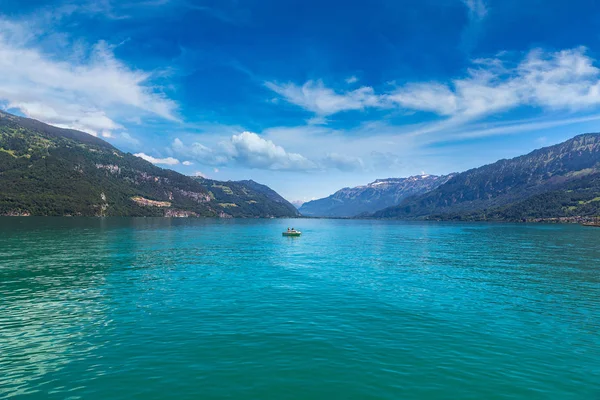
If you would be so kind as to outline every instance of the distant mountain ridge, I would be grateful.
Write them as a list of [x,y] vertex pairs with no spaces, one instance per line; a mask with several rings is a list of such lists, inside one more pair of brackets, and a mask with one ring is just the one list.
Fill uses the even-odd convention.
[[563,143],[536,150],[528,154],[508,160],[504,160],[457,174],[442,185],[429,192],[406,199],[398,205],[372,213],[372,217],[409,219],[414,218],[441,219],[504,220],[536,220],[542,218],[592,217],[600,215],[600,134],[592,133],[577,136]]
[[252,181],[237,182],[199,181],[171,170],[160,168],[132,154],[122,152],[103,140],[83,132],[55,127],[41,122],[0,111],[0,215],[141,216],[192,217],[295,217],[299,215],[295,207],[269,188]]
[[299,210],[304,216],[325,217],[352,217],[364,213],[371,213],[398,204],[407,197],[427,192],[446,182],[452,175],[441,176],[429,175],[419,175],[406,178],[397,178],[379,179],[366,185],[352,188],[344,188],[325,198],[307,202],[302,205]]

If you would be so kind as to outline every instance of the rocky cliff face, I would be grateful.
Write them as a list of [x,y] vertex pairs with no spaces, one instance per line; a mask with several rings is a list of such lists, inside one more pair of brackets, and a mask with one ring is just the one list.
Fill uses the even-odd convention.
[[427,175],[421,175],[404,178],[379,179],[366,185],[352,188],[345,188],[340,190],[328,197],[304,203],[299,210],[304,216],[333,217],[350,217],[365,213],[371,213],[384,208],[399,204],[404,199],[410,196],[421,194],[434,189],[448,180],[452,175],[443,176]]

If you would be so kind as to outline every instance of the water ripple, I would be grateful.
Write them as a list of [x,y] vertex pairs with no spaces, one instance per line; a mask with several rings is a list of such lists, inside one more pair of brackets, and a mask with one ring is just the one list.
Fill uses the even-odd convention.
[[450,398],[473,399],[591,399],[600,397],[600,252],[597,244],[600,231],[573,226],[398,223],[393,222],[302,220],[302,238],[282,238],[279,233],[290,221],[235,221],[140,219],[1,218],[0,229],[0,398],[162,398],[395,399]]

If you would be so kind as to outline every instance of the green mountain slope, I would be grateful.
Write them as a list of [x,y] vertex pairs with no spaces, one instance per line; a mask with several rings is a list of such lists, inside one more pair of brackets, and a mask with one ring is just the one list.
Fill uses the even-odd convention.
[[198,182],[206,189],[217,204],[229,214],[235,217],[276,216],[282,216],[297,217],[301,215],[294,206],[274,191],[266,186],[257,183],[253,181],[229,181],[225,182],[197,177],[193,178]]
[[[82,132],[58,128],[37,121],[0,112],[0,211],[0,215],[156,216],[255,217],[292,217],[298,215],[262,193],[248,188],[243,197],[232,196],[226,202],[216,198],[209,188],[196,180],[173,171],[160,168],[142,159],[120,151],[105,141]],[[233,208],[230,204],[245,204],[252,198],[261,206]]]
[[379,218],[494,219],[533,219],[557,217],[564,214],[559,204],[565,204],[571,216],[580,211],[587,214],[594,213],[589,207],[580,207],[572,202],[588,201],[600,195],[595,184],[596,174],[600,172],[600,134],[584,134],[557,145],[537,150],[529,154],[509,160],[501,160],[495,163],[458,174],[443,185],[428,193],[407,199],[399,205],[376,212],[371,216]]
[[[600,174],[592,174],[580,179],[573,180],[551,191],[529,197],[525,200],[499,208],[477,212],[470,214],[453,216],[459,219],[466,220],[498,220],[521,221],[531,221],[561,219],[582,220],[596,219],[600,214]],[[445,217],[453,217],[448,215]]]

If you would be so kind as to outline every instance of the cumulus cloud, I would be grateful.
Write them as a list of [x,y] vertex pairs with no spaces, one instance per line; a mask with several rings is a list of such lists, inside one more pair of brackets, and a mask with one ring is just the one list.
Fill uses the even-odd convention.
[[300,154],[287,152],[283,147],[275,145],[271,140],[264,139],[255,133],[249,132],[244,132],[240,134],[232,136],[231,141],[232,148],[234,152],[232,156],[239,162],[250,167],[277,170],[305,170],[317,168],[315,164]]
[[151,84],[152,74],[129,67],[115,57],[112,46],[100,41],[88,49],[83,44],[72,45],[68,38],[61,36],[65,53],[57,57],[56,52],[43,48],[44,29],[32,21],[11,21],[0,18],[0,99],[7,103],[8,108],[18,109],[25,115],[57,126],[78,129],[95,135],[123,128],[116,120],[120,118],[134,118],[151,114],[173,121],[177,120],[175,103],[156,90]]
[[189,161],[184,161],[183,160],[182,165],[187,166],[189,166],[193,165],[193,162]]
[[144,153],[137,153],[133,156],[139,157],[153,164],[173,165],[177,165],[181,162],[177,159],[172,157],[162,158],[156,158],[151,156]]
[[355,90],[338,93],[331,89],[326,87],[322,81],[314,81],[310,80],[300,87],[292,83],[280,84],[272,82],[265,82],[266,87],[277,93],[283,97],[289,102],[320,115],[324,116],[334,114],[342,111],[355,110],[361,110],[367,107],[379,106],[379,97],[375,95],[373,88],[369,87],[362,87]]
[[[248,131],[233,135],[228,140],[219,142],[214,145],[209,146],[196,142],[189,145],[185,144],[179,139],[175,139],[170,148],[175,154],[192,158],[201,164],[208,165],[236,165],[249,168],[284,171],[319,171],[333,169],[346,172],[359,171],[366,168],[362,158],[336,152],[331,152],[323,156],[316,156],[312,158],[308,158],[299,153],[289,151],[269,139],[255,133]],[[219,172],[219,168],[214,168],[214,173]]]
[[[187,146],[177,137],[171,145],[172,151],[183,156],[192,158],[202,164],[219,166],[234,163],[245,167],[261,169],[299,171],[317,169],[317,164],[298,153],[288,152],[282,147],[277,145],[272,141],[261,137],[255,133],[249,132],[243,132],[236,135],[232,135],[228,141],[222,141],[212,148],[197,142]],[[217,167],[214,172],[218,172]]]
[[207,176],[203,173],[199,171],[197,171],[193,174],[195,175],[193,176],[200,177],[207,179]]

